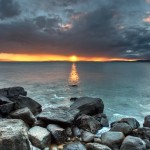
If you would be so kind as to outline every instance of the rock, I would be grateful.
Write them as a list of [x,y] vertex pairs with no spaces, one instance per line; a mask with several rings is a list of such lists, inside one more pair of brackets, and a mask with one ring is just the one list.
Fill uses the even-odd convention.
[[34,115],[38,114],[42,111],[41,107],[42,107],[39,103],[32,99],[28,97],[24,96],[19,96],[17,97],[11,98],[11,101],[15,102],[15,109],[20,109],[21,108],[28,107]]
[[51,137],[50,132],[46,129],[38,126],[34,126],[36,127],[31,128],[28,133],[29,137],[29,138],[31,142],[34,146],[39,148],[42,149],[46,148],[46,147],[50,146],[51,142]]
[[85,131],[83,131],[81,137],[82,141],[87,143],[90,142],[94,141],[95,135],[89,132]]
[[11,88],[6,88],[0,89],[0,95],[2,95],[8,98],[18,97],[19,95],[26,96],[27,94],[27,93],[24,89],[23,87],[9,87]]
[[14,119],[9,119],[5,120],[5,119],[0,121],[0,150],[31,150],[30,144],[27,133],[27,128],[23,121],[22,120]]
[[94,138],[94,143],[100,143],[101,145],[102,142],[100,138]]
[[122,122],[128,123],[133,129],[136,129],[140,127],[140,123],[134,118],[125,118],[121,119],[121,123]]
[[142,127],[144,128],[140,128],[133,130],[133,135],[139,137],[143,139],[146,139],[150,140],[150,128],[146,127]]
[[34,126],[38,126],[46,128],[47,126],[46,122],[45,124],[44,121],[40,120],[37,120],[37,118],[34,124]]
[[120,147],[122,142],[124,138],[124,134],[121,132],[114,132],[108,131],[110,132],[106,132],[102,134],[101,139],[103,144],[109,146],[111,148],[116,148]]
[[32,126],[34,124],[35,120],[35,118],[31,111],[27,108],[29,107],[24,107],[26,108],[19,109],[15,111],[10,114],[11,118],[16,119],[20,119],[24,121],[24,122],[30,126]]
[[146,150],[146,143],[141,139],[137,137],[129,136],[127,136],[124,140],[121,146],[120,150]]
[[51,134],[57,144],[61,144],[65,142],[67,140],[67,136],[65,131],[66,130],[57,125],[53,124],[49,124],[47,127],[47,130],[50,131]]
[[73,127],[72,131],[73,129],[73,136],[78,137],[82,136],[81,135],[81,132],[79,128],[77,127]]
[[67,127],[65,131],[67,136],[70,137],[74,136],[73,135],[72,130],[70,127]]
[[98,130],[102,128],[102,127],[99,121],[97,121],[94,117],[86,115],[82,115],[80,116],[76,119],[76,123],[78,127],[84,130],[86,130],[90,132],[95,134]]
[[115,123],[111,129],[110,131],[115,131],[122,132],[126,135],[129,135],[132,131],[133,130],[131,126],[129,124],[121,122],[122,123]]
[[109,127],[109,122],[107,116],[104,114],[98,114],[94,116],[95,119],[100,122],[101,126],[104,127]]
[[74,143],[70,143],[64,146],[63,150],[86,150],[86,147],[82,144],[79,142],[72,142]]
[[144,122],[143,126],[146,127],[150,127],[150,115],[149,115],[144,118]]
[[8,99],[8,98],[1,95],[0,96],[0,114],[3,115],[8,115],[12,110],[13,112],[14,107],[14,103]]
[[108,146],[96,143],[88,143],[87,145],[86,143],[87,150],[111,150]]
[[36,147],[32,146],[32,150],[42,150]]
[[70,106],[72,110],[73,109],[78,109],[80,110],[80,114],[93,115],[100,114],[98,113],[103,113],[104,105],[102,100],[98,98],[82,97],[77,99],[76,99],[74,103]]
[[75,97],[70,98],[70,101],[74,101],[73,102],[77,100],[79,98]]
[[59,107],[57,108],[48,108],[42,111],[42,113],[38,115],[37,119],[38,117],[38,119],[43,121],[48,124],[58,124],[62,125],[63,124],[64,126],[72,124],[77,115],[78,115],[79,111],[80,110],[75,109],[73,110],[69,108],[65,107]]

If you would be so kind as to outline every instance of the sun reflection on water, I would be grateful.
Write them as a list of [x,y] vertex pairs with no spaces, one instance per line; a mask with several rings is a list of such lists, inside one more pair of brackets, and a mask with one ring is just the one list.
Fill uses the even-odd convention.
[[77,69],[76,65],[77,64],[73,63],[72,66],[69,78],[69,86],[78,86],[78,85],[80,81],[79,75]]

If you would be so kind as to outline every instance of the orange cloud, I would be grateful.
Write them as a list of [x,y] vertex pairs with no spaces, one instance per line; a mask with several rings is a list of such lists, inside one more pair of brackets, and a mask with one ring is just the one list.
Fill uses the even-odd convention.
[[148,17],[143,19],[144,22],[150,23],[150,16],[148,16]]

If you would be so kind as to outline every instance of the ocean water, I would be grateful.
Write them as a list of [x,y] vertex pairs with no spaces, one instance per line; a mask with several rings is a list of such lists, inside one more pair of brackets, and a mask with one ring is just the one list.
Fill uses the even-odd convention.
[[[25,88],[28,92],[28,96],[34,99],[40,103],[43,107],[43,109],[47,107],[68,106],[70,105],[70,97],[76,97],[85,96],[98,97],[102,99],[105,105],[105,112],[108,116],[110,121],[125,117],[135,117],[142,123],[144,119],[144,116],[150,114],[150,63],[109,63],[79,62],[75,63],[63,62],[48,62],[46,63],[0,63],[0,88],[10,87],[15,86],[21,86]],[[75,85],[73,87],[68,85]]]

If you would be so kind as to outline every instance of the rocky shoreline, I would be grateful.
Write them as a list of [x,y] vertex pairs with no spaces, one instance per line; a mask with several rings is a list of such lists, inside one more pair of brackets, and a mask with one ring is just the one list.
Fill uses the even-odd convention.
[[71,98],[72,103],[70,107],[47,108],[43,110],[41,105],[31,98],[27,97],[27,93],[23,87],[13,87],[9,88],[0,89],[0,150],[150,150],[150,116],[146,116],[144,120],[143,127],[141,127],[138,121],[134,118],[123,118],[114,122],[109,123],[107,116],[103,113],[104,109],[104,105],[103,101],[99,98],[82,97],[80,98]]

